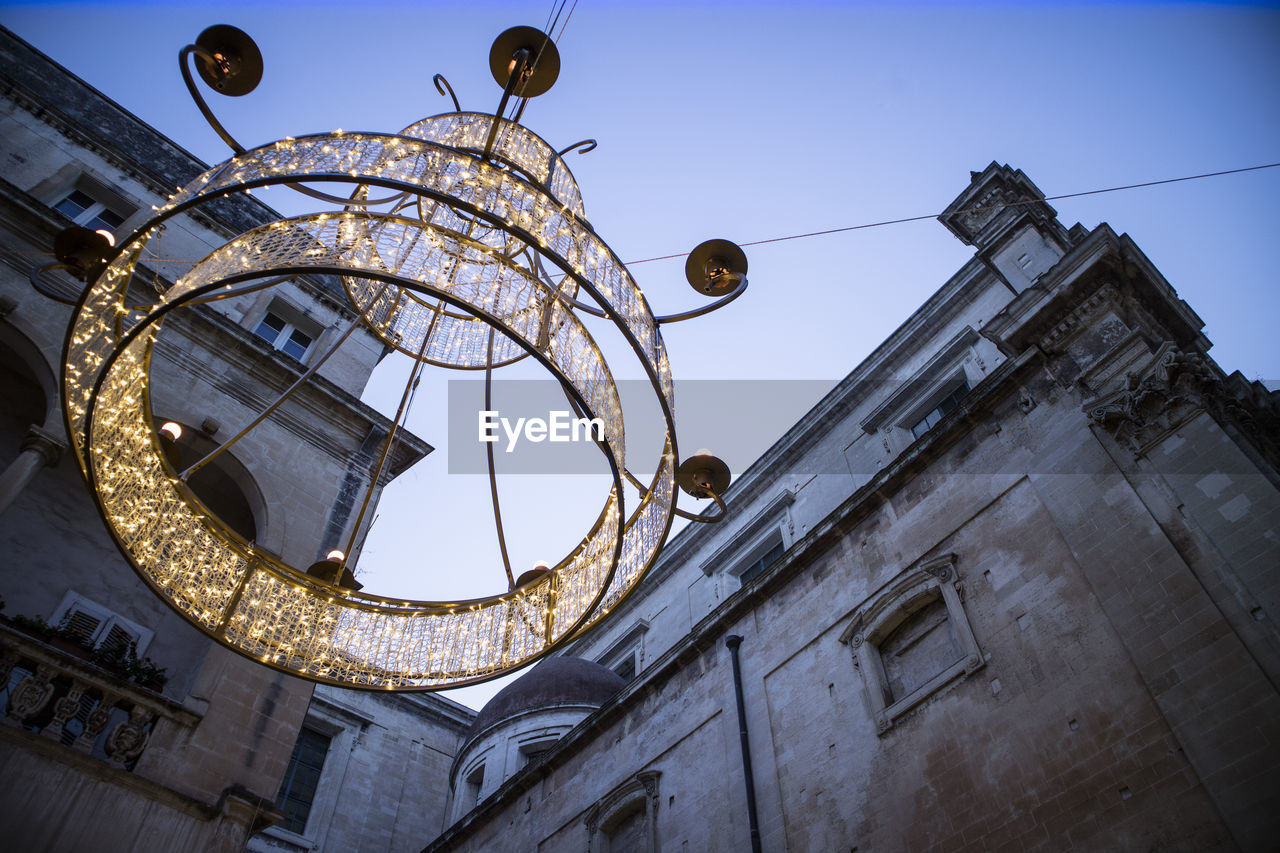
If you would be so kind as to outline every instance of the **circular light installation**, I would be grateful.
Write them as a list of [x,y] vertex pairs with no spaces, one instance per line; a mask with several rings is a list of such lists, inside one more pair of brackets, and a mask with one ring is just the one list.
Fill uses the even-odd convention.
[[[457,112],[423,120],[398,134],[334,133],[292,138],[245,150],[227,136],[197,98],[206,116],[239,153],[196,178],[108,255],[75,311],[63,361],[65,413],[75,455],[118,546],[144,580],[186,619],[228,647],[294,675],[350,687],[429,691],[484,680],[524,665],[589,627],[628,594],[656,559],[677,511],[673,382],[659,323],[684,317],[656,318],[626,267],[583,219],[581,194],[562,156],[537,135],[499,115]],[[599,448],[613,479],[598,517],[581,543],[557,562],[523,574],[501,593],[464,601],[412,601],[362,593],[341,550],[303,570],[257,550],[204,508],[178,471],[171,436],[152,422],[148,394],[153,344],[166,316],[180,308],[244,294],[266,278],[311,273],[339,275],[360,324],[416,363],[485,371],[531,357],[552,373],[580,413],[605,424]],[[345,185],[345,197],[306,188],[308,194],[338,203],[332,211],[282,219],[245,232],[199,261],[153,305],[132,308],[125,298],[138,262],[167,219],[256,186],[309,184]],[[622,408],[608,364],[581,316],[587,314],[609,319],[640,360],[666,422],[666,435],[649,483],[640,483],[628,473]],[[184,57],[195,52],[203,74],[258,72],[260,58],[241,63],[234,53],[244,41],[222,27],[216,44],[185,47]],[[530,59],[523,33],[505,96],[546,78],[520,73]],[[638,486],[639,499],[626,506],[624,477]],[[224,90],[244,89],[230,78]]]

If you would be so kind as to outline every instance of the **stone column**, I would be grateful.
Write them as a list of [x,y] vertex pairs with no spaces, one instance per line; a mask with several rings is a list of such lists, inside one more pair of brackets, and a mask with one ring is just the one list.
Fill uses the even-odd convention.
[[57,464],[66,445],[60,438],[34,425],[29,428],[21,447],[21,453],[0,475],[0,514],[4,513],[13,501],[25,488],[40,468]]

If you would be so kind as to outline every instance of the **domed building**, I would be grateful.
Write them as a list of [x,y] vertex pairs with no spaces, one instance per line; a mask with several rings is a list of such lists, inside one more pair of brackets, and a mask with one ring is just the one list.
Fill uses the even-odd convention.
[[625,686],[627,681],[603,665],[577,657],[551,657],[544,660],[496,694],[482,709],[467,732],[451,769],[450,784],[453,794],[453,819],[459,819],[525,766],[553,747],[558,740]]

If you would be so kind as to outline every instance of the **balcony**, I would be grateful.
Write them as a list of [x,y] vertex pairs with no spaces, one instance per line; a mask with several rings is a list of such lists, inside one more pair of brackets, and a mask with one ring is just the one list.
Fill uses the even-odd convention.
[[160,725],[171,732],[193,729],[202,718],[174,701],[5,624],[0,626],[0,721],[105,762],[131,773]]

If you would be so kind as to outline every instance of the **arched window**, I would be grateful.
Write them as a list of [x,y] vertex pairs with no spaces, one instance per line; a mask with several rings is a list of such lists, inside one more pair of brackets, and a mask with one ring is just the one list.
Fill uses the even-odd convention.
[[894,720],[956,678],[981,668],[984,662],[956,587],[955,554],[949,554],[923,562],[907,571],[858,608],[851,622],[839,639],[852,647],[855,664],[862,676],[878,733],[883,734],[892,726]]
[[607,795],[588,811],[585,822],[588,833],[588,853],[606,853],[624,851],[639,853],[651,853],[656,850],[656,831],[659,771],[646,771],[637,774]]
[[[191,475],[186,484],[206,508],[229,528],[248,542],[257,541],[265,513],[265,508],[251,475],[230,453],[224,453]],[[217,446],[215,442],[194,428],[180,423],[182,429],[170,462],[176,470],[180,471],[200,460]],[[164,419],[155,417],[156,424],[166,423]]]

